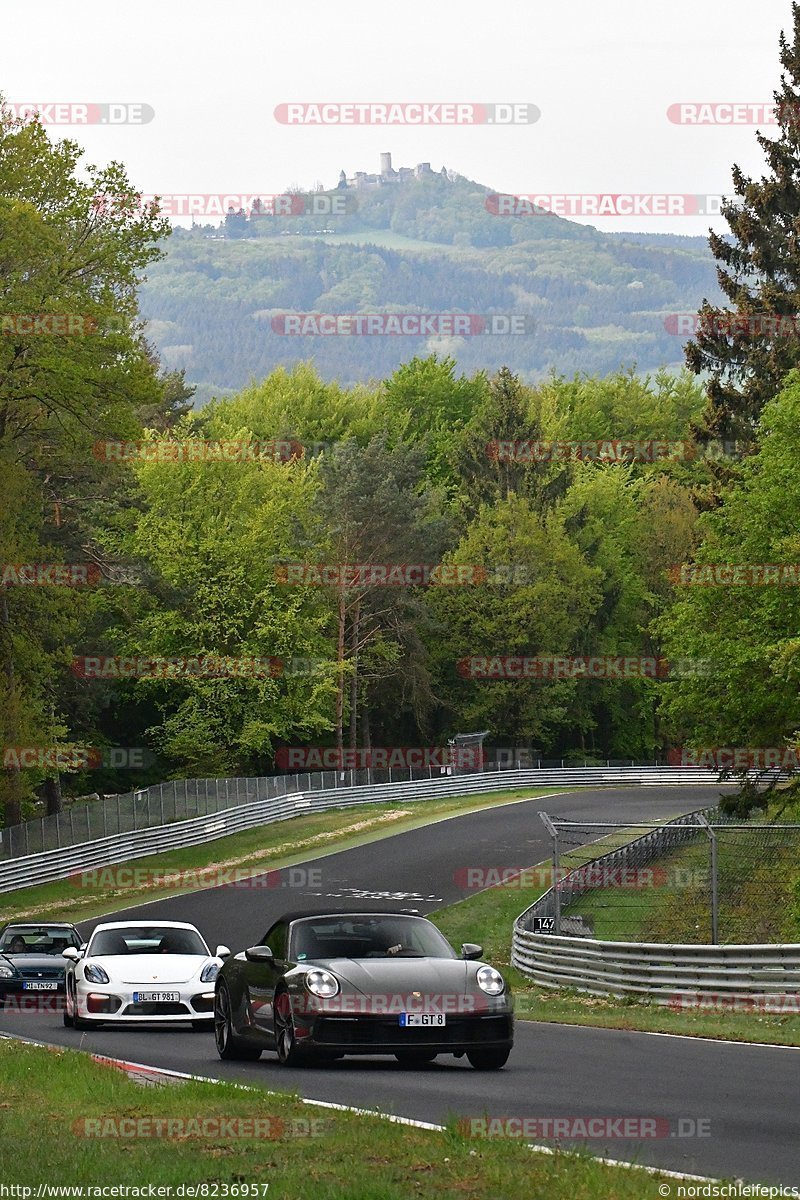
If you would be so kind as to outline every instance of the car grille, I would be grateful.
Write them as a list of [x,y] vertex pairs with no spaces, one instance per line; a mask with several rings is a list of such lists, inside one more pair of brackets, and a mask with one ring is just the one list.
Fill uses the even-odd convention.
[[322,1017],[316,1021],[313,1034],[315,1041],[335,1045],[353,1045],[368,1046],[387,1045],[409,1047],[432,1045],[446,1045],[506,1041],[512,1037],[511,1017],[495,1016],[485,1018],[449,1019],[444,1027],[400,1027],[397,1019],[358,1017]]
[[65,968],[56,966],[51,968],[25,969],[21,967],[16,968],[23,979],[30,980],[35,980],[40,979],[44,980],[63,979],[65,972]]
[[190,1015],[188,1007],[183,1003],[171,1001],[146,1001],[148,1002],[130,1003],[125,1007],[123,1015],[153,1016]]
[[197,994],[191,998],[191,1006],[198,1012],[212,1013],[214,1009],[214,1001],[213,997],[207,997],[202,994]]

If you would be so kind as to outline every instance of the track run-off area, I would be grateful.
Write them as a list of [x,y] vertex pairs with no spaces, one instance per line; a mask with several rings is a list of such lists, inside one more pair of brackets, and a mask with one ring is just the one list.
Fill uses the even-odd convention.
[[[454,1118],[655,1118],[667,1136],[634,1141],[619,1139],[579,1143],[596,1155],[701,1175],[795,1185],[800,1181],[800,1049],[517,1020],[514,1049],[505,1070],[475,1073],[465,1061],[443,1056],[422,1069],[407,1069],[391,1058],[349,1058],[318,1066],[287,1070],[267,1051],[257,1063],[221,1062],[211,1034],[169,1027],[104,1028],[83,1032],[64,1028],[59,1013],[0,1012],[0,1032],[175,1071],[228,1080],[270,1090],[295,1091],[306,1098],[441,1124]],[[291,887],[223,886],[151,902],[114,913],[113,919],[135,918],[185,920],[197,925],[212,948],[222,942],[236,952],[256,942],[280,914],[293,909],[360,906],[373,901],[376,909],[399,909],[426,914],[471,895],[461,885],[465,867],[521,868],[548,858],[550,840],[537,813],[541,810],[575,821],[652,822],[713,804],[719,792],[712,787],[645,787],[588,788],[505,803],[305,861],[306,872],[286,875]],[[104,917],[78,924],[84,936]]]

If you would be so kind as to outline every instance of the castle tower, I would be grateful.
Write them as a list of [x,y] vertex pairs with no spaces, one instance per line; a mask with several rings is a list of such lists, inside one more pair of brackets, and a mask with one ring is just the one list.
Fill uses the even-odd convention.
[[392,157],[390,152],[380,153],[380,174],[384,177],[390,176],[393,174],[392,165]]

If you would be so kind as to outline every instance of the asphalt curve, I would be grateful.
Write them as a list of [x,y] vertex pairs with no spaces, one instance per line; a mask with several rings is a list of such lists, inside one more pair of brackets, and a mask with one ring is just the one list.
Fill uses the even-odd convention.
[[[460,1060],[444,1057],[422,1070],[407,1070],[388,1059],[349,1059],[313,1069],[282,1069],[268,1052],[258,1064],[221,1063],[210,1035],[157,1027],[133,1029],[107,1027],[85,1033],[64,1029],[58,1014],[0,1014],[0,1030],[161,1067],[239,1081],[270,1089],[296,1089],[306,1097],[381,1110],[438,1124],[452,1117],[656,1117],[661,1137],[636,1141],[615,1139],[584,1143],[595,1153],[699,1174],[796,1184],[800,1175],[797,1099],[800,1050],[731,1044],[617,1031],[519,1022],[513,1055],[503,1072],[478,1075]],[[577,820],[653,820],[705,805],[715,793],[710,788],[649,788],[589,789],[512,803],[449,820],[303,863],[310,875],[284,875],[270,888],[221,887],[128,909],[129,915],[193,920],[212,944],[222,941],[236,950],[258,939],[274,918],[287,909],[346,905],[369,898],[378,906],[427,912],[463,897],[463,868],[472,866],[521,867],[546,858],[550,843],[536,812],[541,809]],[[96,921],[80,926],[86,933]]]

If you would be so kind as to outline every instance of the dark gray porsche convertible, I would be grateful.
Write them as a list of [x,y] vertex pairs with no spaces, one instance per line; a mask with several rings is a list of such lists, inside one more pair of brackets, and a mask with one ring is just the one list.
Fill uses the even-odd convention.
[[215,1034],[218,1053],[222,1059],[258,1059],[264,1049],[274,1050],[286,1066],[350,1055],[390,1054],[406,1065],[426,1064],[440,1054],[465,1055],[472,1066],[482,1071],[502,1068],[513,1045],[513,1000],[500,972],[480,961],[482,947],[466,943],[458,955],[434,925],[422,917],[392,912],[298,912],[286,914],[265,933],[260,943],[229,958],[220,969],[215,988]]

